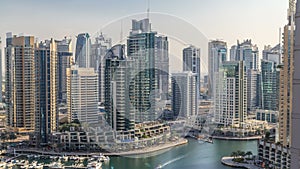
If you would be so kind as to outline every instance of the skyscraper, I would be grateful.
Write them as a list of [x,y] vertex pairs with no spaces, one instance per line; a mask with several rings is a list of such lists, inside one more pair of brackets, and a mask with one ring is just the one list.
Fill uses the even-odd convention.
[[131,90],[130,94],[131,102],[137,111],[135,115],[136,122],[154,121],[159,117],[158,112],[155,110],[156,104],[155,96],[150,95],[152,91],[158,89],[155,63],[155,38],[156,32],[152,32],[150,23],[148,18],[140,21],[132,20],[132,30],[127,40],[127,54],[128,58],[135,61],[135,77],[131,80],[135,81],[133,85],[131,85]]
[[276,62],[266,60],[262,60],[261,63],[261,85],[260,89],[262,90],[261,95],[262,101],[261,105],[261,109],[267,110],[271,110],[278,111],[279,107],[278,105],[279,101],[279,69],[278,71]]
[[[245,66],[246,70],[251,69],[257,70],[258,69],[258,65],[259,57],[258,48],[257,46],[252,44],[252,41],[247,39],[243,43],[239,43],[239,40],[237,43],[236,50],[235,47],[232,48],[231,54],[236,54],[235,59],[236,61],[240,61],[241,60],[245,62]],[[236,51],[234,52],[235,49]]]
[[[200,49],[195,47],[195,46],[190,45],[192,46],[186,47],[188,48],[183,49],[183,71],[192,71],[192,72],[197,74],[197,85],[200,90],[200,80],[201,74],[200,69],[201,71],[200,58]],[[199,93],[198,94],[199,96]]]
[[295,7],[293,3],[296,3],[291,0],[290,5],[288,12],[288,24],[284,26],[283,35],[283,64],[280,71],[279,102],[279,135],[278,140],[283,146],[287,147],[291,146],[291,114],[293,110],[292,104],[293,92],[292,93],[293,87],[293,82],[294,60],[294,45],[295,15]]
[[67,103],[66,102],[66,91],[67,93],[66,86],[66,69],[70,67],[73,61],[72,59],[73,55],[71,43],[71,39],[69,39],[65,37],[63,40],[57,41],[56,42],[57,46],[58,58],[58,81],[58,86],[59,102]]
[[[295,0],[289,0],[288,19],[288,24],[284,26],[283,35],[283,52],[282,63],[284,64],[277,66],[280,68],[279,87],[279,113],[278,132],[278,136],[276,136],[276,143],[273,143],[266,139],[260,141],[259,148],[259,159],[263,161],[270,166],[276,166],[275,168],[285,169],[288,168],[293,169],[297,169],[300,167],[299,160],[300,155],[299,154],[299,135],[297,130],[299,122],[298,114],[298,110],[297,106],[299,105],[295,100],[299,97],[299,93],[297,93],[298,88],[294,89],[297,85],[297,69],[295,69],[295,75],[294,72],[294,68],[296,68],[294,65],[294,58],[297,63],[297,57],[294,57],[294,52],[297,53],[297,49],[298,45],[294,45],[295,15]],[[268,154],[269,150],[273,149]],[[294,104],[292,103],[294,100]],[[296,40],[297,43],[297,37]]]
[[98,118],[98,75],[93,68],[79,68],[76,64],[75,66],[71,66],[71,68],[67,68],[67,100],[69,120],[72,121],[76,119],[80,121],[81,123],[91,125],[99,123]]
[[91,42],[90,35],[87,33],[82,33],[77,36],[76,46],[75,55],[75,62],[78,66],[83,68],[87,68],[91,67],[91,61],[90,54]]
[[36,124],[35,131],[39,143],[48,143],[48,136],[53,132],[57,131],[58,125],[58,72],[59,74],[58,67],[58,60],[57,45],[55,41],[52,39],[44,42],[40,42],[37,46],[35,50],[36,79],[36,116],[35,114],[36,120],[35,119]]
[[[293,95],[292,114],[291,125],[292,129],[291,134],[292,134],[291,143],[291,169],[296,169],[300,168],[300,162],[299,164],[300,158],[300,145],[299,140],[300,140],[299,136],[300,119],[299,108],[300,92],[299,94],[300,88],[300,83],[299,85],[300,77],[300,71],[299,67],[300,63],[300,55],[299,51],[300,49],[299,47],[300,43],[299,38],[300,40],[300,28],[299,30],[300,24],[300,3],[298,0],[297,2],[297,6],[295,22],[296,22],[295,40],[294,59],[294,63],[293,67],[296,69],[294,69],[293,84]],[[291,0],[291,6],[295,5],[295,1],[293,0],[294,1]]]
[[0,104],[2,101],[2,83],[3,79],[2,76],[2,68],[3,70],[2,65],[2,45],[1,36],[0,38],[0,67],[1,65],[0,72]]
[[105,63],[105,59],[104,57],[107,52],[111,47],[111,39],[102,34],[102,31],[101,34],[95,38],[95,42],[91,47],[91,65],[98,74],[98,79],[99,83],[98,88],[99,88],[99,92],[98,99],[99,97],[99,102],[104,102],[104,94],[105,90],[104,83],[105,79],[104,74],[105,74],[104,69]]
[[227,60],[227,46],[226,42],[217,40],[209,42],[209,61],[208,66],[209,72],[208,70],[209,76],[209,85],[208,83],[209,91],[209,95],[214,98],[215,88],[215,83],[214,85],[215,79],[213,78],[215,78],[214,74],[217,72],[219,72],[220,66],[221,68],[223,62]]
[[278,65],[281,64],[281,48],[279,43],[277,46],[276,44],[276,46],[272,48],[271,46],[265,46],[263,52],[263,59],[266,60],[276,62],[274,63]]
[[[252,111],[256,109],[255,108],[259,106],[257,101],[255,101],[259,99],[257,97],[258,79],[257,79],[259,68],[259,62],[258,64],[259,57],[259,53],[257,45],[253,45],[251,40],[247,39],[241,43],[237,40],[237,45],[232,47],[231,50],[231,60],[239,61],[243,61],[244,63],[245,68],[247,77],[247,85],[248,89],[247,94],[247,107],[248,111]],[[233,56],[235,53],[235,57]]]
[[102,60],[103,60],[106,53],[111,47],[112,43],[111,45],[112,41],[111,38],[106,37],[101,31],[100,35],[96,36],[95,38],[95,42],[91,44],[90,59],[91,59],[90,66],[94,68],[96,72],[97,71],[98,71],[100,65]]
[[248,69],[247,72],[247,110],[251,112],[255,111],[259,106],[259,103],[257,101],[258,93],[257,88],[258,90],[259,71],[254,69]]
[[35,49],[33,36],[12,36],[12,33],[7,33],[5,53],[6,67],[6,93],[7,115],[8,126],[16,129],[20,129],[20,133],[23,130],[27,132],[33,132],[35,128],[35,113],[36,91],[36,77],[35,58],[34,49]]
[[232,61],[236,61],[237,51],[237,47],[238,46],[234,45],[230,48],[230,59],[228,60]]
[[157,86],[161,93],[161,96],[158,98],[162,100],[166,100],[168,99],[169,85],[169,45],[168,38],[165,36],[156,36],[155,39],[155,68],[157,80]]
[[171,82],[172,80],[172,108],[175,118],[178,117],[183,117],[187,118],[198,114],[198,100],[197,93],[198,95],[197,79],[198,75],[195,73],[190,72],[192,71],[185,71],[187,72],[177,73],[172,73]]
[[215,114],[214,115],[216,123],[226,126],[239,126],[240,128],[241,123],[245,121],[247,116],[247,80],[245,71],[244,62],[242,61],[228,61],[224,62],[221,70],[217,73],[218,77],[216,82],[217,86],[216,94],[215,111],[214,109]]
[[129,60],[125,57],[125,45],[115,45],[108,51],[105,57],[105,67],[104,65],[105,71],[105,101],[104,103],[107,121],[115,131],[126,131],[134,129],[135,119],[135,108],[131,106],[129,95],[130,90],[129,89],[130,82],[132,77],[131,73],[133,73],[132,68],[134,68],[133,61]]

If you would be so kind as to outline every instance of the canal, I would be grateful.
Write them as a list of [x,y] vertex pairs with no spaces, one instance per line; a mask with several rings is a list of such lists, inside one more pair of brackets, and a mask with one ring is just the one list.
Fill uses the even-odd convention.
[[236,141],[218,140],[214,140],[214,144],[206,143],[200,143],[196,140],[192,139],[189,139],[189,143],[185,145],[173,148],[168,151],[160,152],[156,152],[156,154],[144,155],[140,156],[122,157],[111,157],[110,164],[103,164],[102,168],[105,169],[153,169],[160,165],[161,165],[163,169],[225,169],[231,168],[223,165],[220,162],[221,157],[230,155],[234,151],[240,150],[245,152],[250,151],[255,155],[257,155],[257,141]]

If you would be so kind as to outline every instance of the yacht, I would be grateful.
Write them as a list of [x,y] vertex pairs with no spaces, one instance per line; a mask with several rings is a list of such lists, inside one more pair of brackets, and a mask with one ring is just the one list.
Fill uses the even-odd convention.
[[64,167],[61,163],[57,162],[54,162],[50,164],[49,167],[51,169],[64,169]]
[[102,162],[107,162],[111,159],[107,156],[105,156],[101,153],[100,152],[99,156],[93,156],[93,158],[97,158],[98,159]]
[[101,169],[102,163],[102,162],[98,160],[99,161],[95,161],[91,162],[87,165],[87,169]]
[[159,165],[154,169],[162,169],[162,167],[163,166]]

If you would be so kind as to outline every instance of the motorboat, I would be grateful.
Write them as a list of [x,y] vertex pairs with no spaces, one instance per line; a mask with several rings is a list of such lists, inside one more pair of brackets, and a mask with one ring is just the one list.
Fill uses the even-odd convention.
[[93,158],[97,158],[98,159],[102,162],[108,162],[110,160],[109,156],[105,156],[101,153],[100,152],[99,156],[93,156]]
[[87,168],[88,169],[101,169],[102,163],[102,162],[98,160],[99,161],[95,161],[88,163]]
[[49,167],[51,169],[64,169],[64,167],[61,163],[57,162],[54,162],[50,164]]

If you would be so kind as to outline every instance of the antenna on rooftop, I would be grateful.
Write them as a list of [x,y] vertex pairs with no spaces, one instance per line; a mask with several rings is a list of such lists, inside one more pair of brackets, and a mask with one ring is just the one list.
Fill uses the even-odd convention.
[[148,0],[147,14],[147,18],[149,19],[150,11],[150,0]]
[[120,39],[120,44],[122,42],[123,36],[123,20],[121,20],[121,26]]

